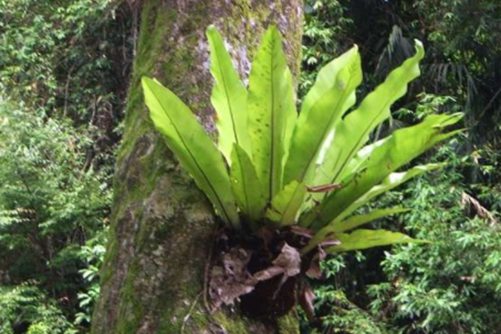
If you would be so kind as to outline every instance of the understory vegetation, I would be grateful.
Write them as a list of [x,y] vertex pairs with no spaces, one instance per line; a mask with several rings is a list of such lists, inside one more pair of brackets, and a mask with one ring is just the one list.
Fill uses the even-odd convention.
[[[332,255],[322,263],[323,278],[311,282],[315,293],[315,319],[309,318],[300,310],[302,333],[501,333],[501,318],[497,315],[501,301],[501,66],[500,2],[493,0],[402,1],[369,0],[357,1],[331,0],[306,0],[302,70],[297,97],[301,100],[312,86],[321,67],[357,44],[361,55],[364,80],[357,90],[358,102],[371,91],[394,69],[414,53],[414,39],[422,40],[427,54],[421,62],[421,76],[410,85],[409,92],[392,107],[390,119],[371,133],[371,142],[385,137],[394,130],[417,124],[433,113],[443,114],[464,113],[463,132],[419,157],[413,164],[447,162],[445,167],[412,180],[358,211],[397,206],[408,208],[406,212],[374,221],[371,227],[396,231],[430,242],[426,244],[406,244]],[[89,331],[93,305],[99,293],[99,268],[104,255],[112,194],[114,155],[120,140],[123,109],[133,55],[137,9],[122,1],[110,0],[51,1],[47,0],[0,0],[0,334],[85,333]]]
[[412,38],[423,40],[428,54],[423,62],[421,79],[411,87],[411,92],[394,110],[388,126],[373,134],[375,139],[390,129],[418,121],[430,112],[449,113],[460,110],[465,112],[464,133],[422,159],[429,161],[449,161],[443,171],[428,174],[401,187],[379,200],[379,205],[399,204],[411,210],[406,213],[378,221],[377,226],[395,228],[405,231],[414,237],[431,241],[429,245],[404,245],[336,256],[324,262],[325,280],[316,286],[316,311],[324,321],[314,330],[319,333],[494,333],[501,331],[501,320],[496,315],[501,295],[500,257],[501,253],[500,223],[501,191],[500,182],[501,140],[499,85],[501,74],[498,64],[500,57],[499,32],[493,27],[501,10],[501,6],[492,1],[359,1],[308,1],[303,52],[303,65],[310,70],[303,72],[302,89],[311,85],[314,73],[332,53],[338,53],[353,43],[360,45],[365,73],[375,73],[372,78],[375,84],[412,51]]
[[131,55],[132,35],[129,9],[109,0],[50,1],[27,0],[5,1],[0,2],[0,272],[0,333],[82,333],[88,331],[93,303],[99,294],[98,271],[104,253],[111,196],[111,179],[113,171],[114,151],[120,136],[118,125],[121,118]]

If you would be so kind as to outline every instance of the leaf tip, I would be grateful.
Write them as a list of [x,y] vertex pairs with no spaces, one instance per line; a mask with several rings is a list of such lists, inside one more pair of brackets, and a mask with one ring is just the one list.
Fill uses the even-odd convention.
[[416,51],[416,54],[421,60],[424,56],[425,52],[423,43],[419,40],[418,39],[414,39],[414,43]]
[[221,38],[221,36],[218,30],[215,25],[212,24],[207,27],[206,32],[207,39],[208,39],[210,43],[215,38]]
[[144,88],[149,87],[147,88],[151,88],[152,85],[162,86],[163,87],[159,81],[153,78],[151,78],[147,76],[142,76],[141,79],[141,83],[143,87]]
[[275,41],[281,43],[282,39],[282,35],[279,29],[275,24],[270,24],[272,25],[269,25],[265,33],[264,37],[265,41],[266,39],[270,39],[273,41]]

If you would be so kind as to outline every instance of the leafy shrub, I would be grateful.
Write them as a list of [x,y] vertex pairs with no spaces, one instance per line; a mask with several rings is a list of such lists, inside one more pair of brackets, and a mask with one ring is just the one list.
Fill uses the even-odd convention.
[[347,15],[346,8],[340,1],[334,0],[325,1],[313,0],[307,0],[305,3],[305,15],[303,29],[302,58],[302,70],[300,79],[298,96],[303,97],[313,84],[318,71],[331,60],[333,55],[340,54],[354,42],[350,38],[349,34],[353,29],[353,20]]
[[[426,247],[417,248],[411,245],[393,248],[382,263],[383,269],[391,283],[382,283],[371,286],[368,291],[372,297],[371,308],[374,314],[391,323],[405,333],[477,333],[498,332],[501,328],[501,321],[494,311],[501,300],[501,241],[499,237],[499,225],[496,211],[482,218],[483,211],[463,200],[466,192],[471,192],[472,185],[465,184],[463,176],[459,172],[472,162],[469,157],[461,158],[454,152],[458,143],[454,140],[449,146],[443,147],[439,153],[440,158],[446,157],[452,163],[445,174],[440,174],[420,179],[402,193],[405,202],[413,205],[414,209],[401,217],[401,221],[419,237],[433,242]],[[496,200],[490,201],[483,201],[487,207],[495,207]],[[489,195],[493,194],[493,190],[489,189]]]
[[[396,191],[379,200],[379,205],[401,204],[411,209],[406,215],[392,221],[382,220],[376,221],[377,226],[413,226],[412,231],[421,238],[439,241],[422,247],[398,247],[384,252],[380,249],[363,252],[366,260],[360,262],[350,255],[337,256],[324,262],[324,271],[331,274],[327,281],[316,289],[320,314],[339,318],[338,323],[347,320],[344,313],[338,309],[329,314],[329,299],[321,300],[326,290],[335,295],[344,294],[366,314],[368,321],[376,319],[380,325],[392,328],[391,332],[420,333],[445,333],[468,332],[495,333],[501,331],[495,317],[499,296],[497,292],[499,270],[490,265],[497,262],[499,242],[496,237],[496,227],[490,226],[489,219],[471,218],[472,209],[466,214],[460,203],[463,190],[472,196],[499,218],[500,207],[499,138],[496,134],[499,130],[499,97],[495,81],[499,81],[499,66],[494,66],[499,58],[499,35],[493,27],[500,5],[495,1],[382,1],[366,1],[354,2],[331,0],[320,1],[310,0],[311,12],[306,12],[307,26],[305,44],[313,46],[314,51],[304,53],[303,64],[313,52],[316,59],[324,59],[331,53],[330,46],[350,39],[363,45],[364,67],[378,76],[383,69],[396,67],[410,40],[402,37],[401,33],[427,41],[427,57],[423,67],[423,79],[414,84],[414,92],[430,92],[421,95],[420,101],[408,99],[393,112],[392,126],[415,122],[428,113],[463,109],[469,114],[465,123],[469,129],[469,136],[442,149],[439,160],[452,161],[452,166],[446,168],[443,174],[434,174],[407,184],[403,191]],[[328,5],[343,9],[343,19],[326,26],[332,12],[324,10]],[[458,276],[467,280],[473,276],[478,278],[473,282],[464,281],[457,287]],[[324,36],[335,36],[337,40],[324,42]],[[414,198],[418,198],[418,208],[414,209]],[[303,77],[310,78],[314,73],[308,72]],[[384,262],[384,273],[378,266]],[[346,22],[350,22],[350,29],[345,29]],[[316,35],[309,35],[307,31],[314,31]],[[305,69],[316,71],[314,66]],[[489,280],[480,279],[485,274]],[[479,271],[479,276],[470,274]]]
[[315,290],[317,302],[315,306],[318,314],[322,314],[320,329],[316,329],[313,333],[327,333],[332,334],[336,333],[357,334],[382,334],[387,332],[387,330],[382,322],[378,320],[369,313],[348,300],[346,296],[342,290],[334,289],[330,286],[324,285]]
[[76,333],[71,324],[66,318],[53,300],[48,299],[41,290],[34,286],[26,284],[22,284],[15,287],[8,287],[0,286],[0,334],[26,333],[31,334],[67,334]]
[[100,289],[99,274],[99,270],[104,259],[107,228],[95,234],[97,235],[88,241],[80,250],[81,257],[85,260],[86,266],[78,271],[80,272],[85,283],[77,295],[79,303],[78,304],[79,310],[75,315],[75,325],[90,325],[93,307],[99,296]]
[[87,266],[81,248],[85,243],[103,229],[104,220],[107,215],[111,194],[108,184],[108,175],[102,171],[95,170],[89,156],[81,155],[92,143],[85,132],[75,130],[68,122],[60,121],[33,113],[29,114],[23,108],[4,101],[0,105],[0,181],[3,185],[0,191],[0,255],[3,259],[0,265],[0,284],[19,284],[28,280],[36,280],[39,287],[50,291],[50,296],[63,301],[68,309],[75,307],[76,293],[83,285],[79,271]]
[[[463,173],[481,160],[486,166],[499,164],[499,154],[485,153],[480,155],[459,156],[456,151],[464,139],[451,141],[447,146],[442,146],[433,158],[450,161],[443,173],[433,173],[409,183],[403,190],[394,192],[380,200],[380,205],[396,202],[413,209],[393,221],[379,220],[377,226],[404,226],[419,238],[429,240],[430,244],[418,247],[411,244],[365,252],[364,256],[340,255],[325,260],[323,265],[327,278],[315,291],[317,298],[317,312],[322,318],[333,319],[336,326],[325,326],[326,330],[364,332],[356,326],[360,323],[374,324],[373,332],[384,330],[392,333],[495,333],[499,331],[501,324],[495,311],[501,297],[501,273],[499,266],[501,259],[501,241],[499,237],[499,214],[498,207],[499,189],[479,187],[482,183],[466,183]],[[475,196],[480,200],[475,204],[465,201],[465,193],[474,194],[481,189],[487,193]],[[346,294],[349,301],[344,304],[337,299]],[[355,320],[353,312],[362,319]],[[486,168],[492,174],[496,174],[492,169]]]
[[[77,121],[96,123],[96,117],[105,117],[121,104],[118,94],[123,94],[124,87],[123,82],[127,76],[127,68],[121,68],[120,60],[125,64],[128,60],[123,57],[130,53],[130,43],[124,39],[123,34],[128,30],[128,22],[120,19],[121,9],[115,1],[105,0],[52,1],[42,0],[1,0],[0,5],[0,90],[3,95],[17,101],[24,101],[27,109],[43,111],[50,116],[56,111]],[[111,116],[108,121],[114,122]]]
[[[125,2],[106,0],[51,1],[47,0],[0,0],[0,181],[3,185],[0,192],[0,286],[7,285],[13,289],[27,280],[35,282],[39,292],[60,308],[69,321],[74,321],[80,331],[88,327],[92,305],[98,293],[96,271],[105,237],[104,223],[108,214],[111,193],[109,186],[114,163],[113,149],[120,136],[116,128],[121,119],[129,69],[132,61],[131,15]],[[56,333],[51,323],[32,323],[29,333]],[[28,304],[19,304],[19,314],[27,313]]]

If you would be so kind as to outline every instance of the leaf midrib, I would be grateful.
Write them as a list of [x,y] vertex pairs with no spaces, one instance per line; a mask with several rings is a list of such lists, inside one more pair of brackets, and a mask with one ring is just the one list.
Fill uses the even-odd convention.
[[270,87],[271,101],[270,109],[271,107],[271,122],[270,126],[271,138],[270,148],[271,152],[270,165],[270,179],[269,186],[270,200],[274,197],[275,172],[275,150],[276,150],[274,137],[275,133],[275,115],[276,117],[275,108],[275,93],[274,88],[275,84],[273,79],[274,79],[274,59],[273,55],[274,55],[276,41],[275,40],[276,36],[272,36],[271,42],[270,55],[270,75],[271,83]]
[[[220,52],[216,52],[216,58],[218,65],[218,70],[222,83],[229,112],[232,125],[232,128],[236,144],[241,147],[240,142],[236,128],[236,125],[233,112],[233,107],[230,101],[229,96],[229,91],[227,85],[225,76],[222,70],[222,65],[219,53]],[[236,155],[239,162],[241,174],[241,180],[245,199],[244,199],[247,210],[250,212],[249,197],[247,186],[247,183],[245,179],[245,174],[244,174],[242,161],[240,158],[240,154],[238,151]]]
[[225,75],[223,74],[219,52],[216,52],[216,59],[218,63],[219,75],[222,81],[223,88],[225,93],[225,96],[227,103],[229,111],[232,124],[232,128],[236,143],[240,145],[241,147],[240,142],[238,137],[238,133],[236,130],[236,124],[234,118],[232,105],[229,98],[229,93],[226,82]]

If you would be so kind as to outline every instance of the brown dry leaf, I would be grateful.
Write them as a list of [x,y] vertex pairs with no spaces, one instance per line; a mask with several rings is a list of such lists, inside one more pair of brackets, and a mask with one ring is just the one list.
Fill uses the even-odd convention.
[[291,225],[290,227],[290,231],[294,234],[305,238],[310,239],[312,238],[315,232],[313,230],[299,226],[300,225]]
[[326,255],[324,248],[334,246],[341,244],[341,242],[333,237],[332,234],[330,237],[322,242],[317,246],[317,250],[311,259],[308,268],[305,273],[309,277],[313,279],[320,279],[322,276],[321,268],[320,265],[321,261],[325,259]]
[[288,277],[292,277],[300,273],[300,268],[301,260],[299,251],[295,248],[290,246],[286,242],[281,250],[281,252],[276,259],[272,263],[276,266],[284,268],[284,274]]
[[253,291],[257,283],[269,280],[279,275],[283,275],[274,296],[276,295],[288,278],[298,275],[300,271],[301,260],[299,251],[285,242],[279,254],[273,261],[271,266],[252,275],[248,272],[247,267],[251,257],[250,251],[240,248],[233,248],[222,256],[222,266],[215,266],[211,269],[209,288],[209,295],[212,302],[213,310],[217,310],[222,305],[231,305],[241,296],[249,293]]
[[283,268],[274,266],[270,267],[267,268],[267,269],[256,272],[253,276],[253,280],[254,278],[257,282],[262,281],[268,280],[274,277],[283,273],[284,272]]
[[244,249],[240,248],[232,248],[229,253],[223,254],[223,263],[224,269],[227,275],[238,279],[239,278],[246,275],[246,268],[251,256],[250,252]]
[[317,251],[313,257],[310,262],[309,267],[305,273],[307,276],[313,279],[319,279],[323,276],[322,275],[320,264],[323,259],[325,259],[326,255],[326,254],[322,247],[317,247]]
[[476,199],[465,192],[462,192],[461,199],[461,204],[463,208],[467,208],[471,210],[473,209],[479,217],[489,220],[489,221],[491,225],[495,225],[499,223],[492,213],[480,204]]
[[307,316],[310,321],[313,321],[315,317],[314,312],[314,305],[313,305],[315,297],[314,293],[310,286],[305,282],[304,282],[299,293],[299,303],[302,308],[305,312]]
[[329,237],[329,238],[321,242],[319,245],[321,248],[325,248],[333,246],[336,246],[341,244],[341,241],[332,237]]
[[253,278],[257,281],[262,281],[267,280],[283,273],[284,279],[298,275],[300,272],[300,266],[301,262],[300,255],[299,251],[295,248],[290,246],[285,242],[280,253],[272,262],[273,266],[271,266],[254,274]]
[[247,270],[247,265],[250,259],[251,255],[249,252],[241,248],[233,248],[227,253],[223,254],[222,266],[214,266],[211,271],[209,287],[209,294],[213,305],[213,309],[218,309],[222,304],[231,305],[242,295],[251,292],[254,288],[256,284]]
[[307,186],[307,188],[308,192],[317,193],[323,192],[327,192],[340,189],[342,188],[342,185],[340,184],[323,184],[325,185],[311,186]]

